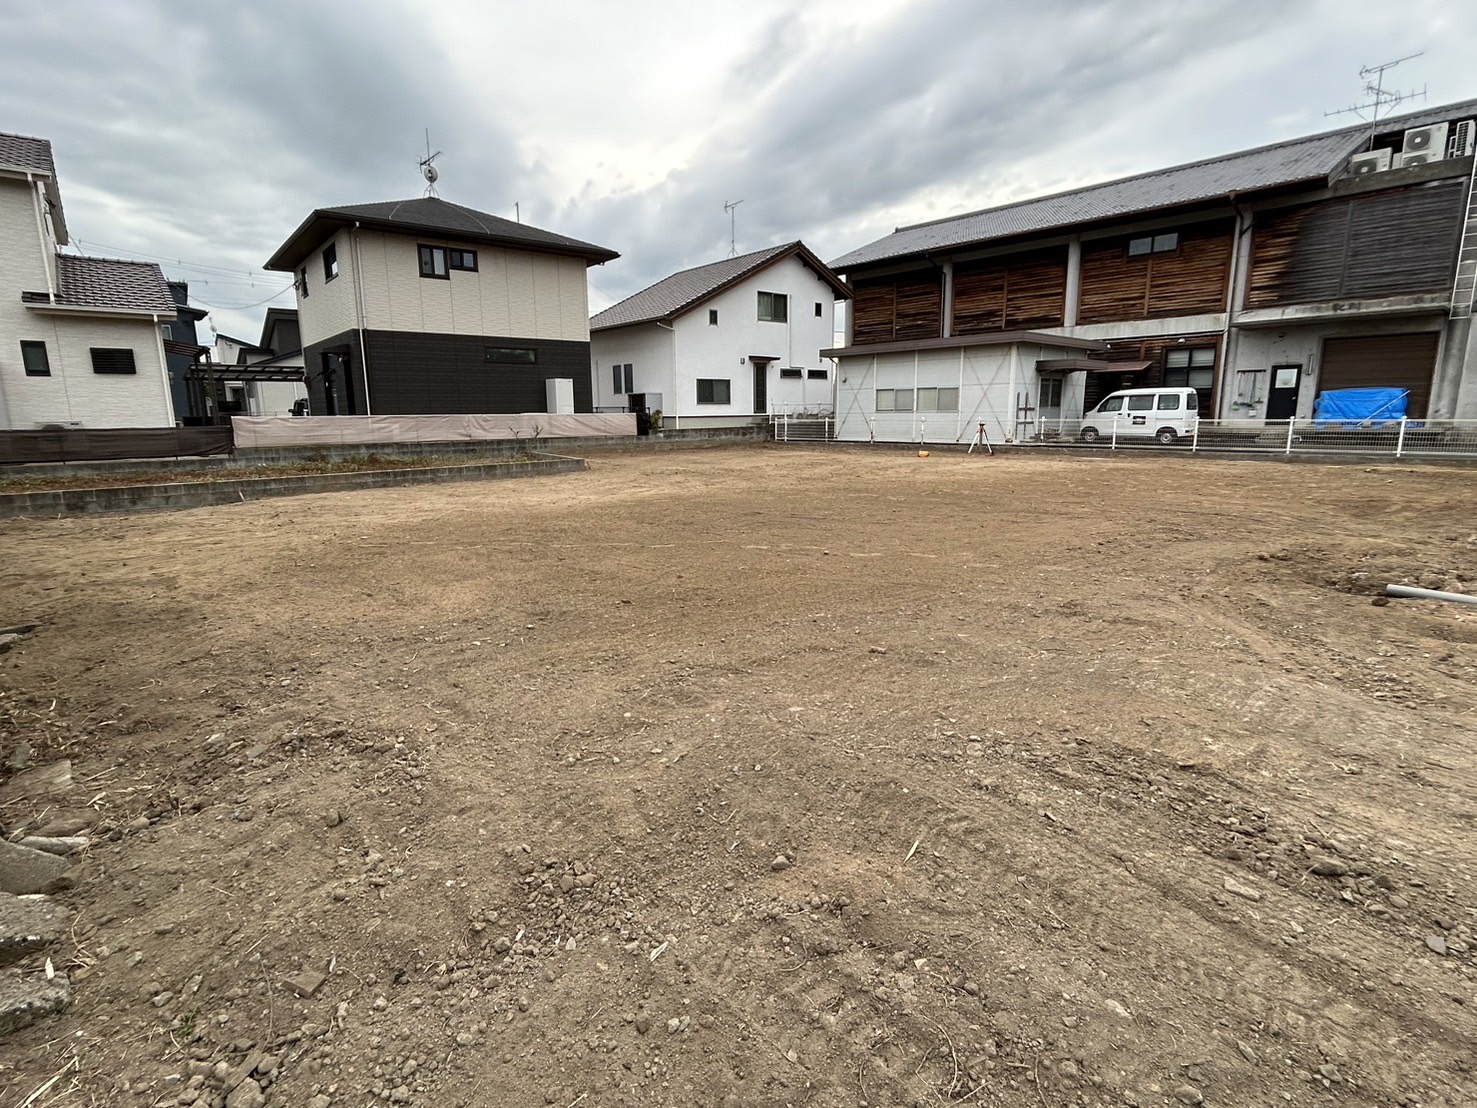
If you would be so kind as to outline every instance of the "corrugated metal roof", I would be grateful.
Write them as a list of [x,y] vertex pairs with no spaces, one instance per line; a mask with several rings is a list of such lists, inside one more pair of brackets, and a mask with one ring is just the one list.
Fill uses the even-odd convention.
[[0,165],[32,170],[54,175],[55,169],[50,141],[44,139],[0,132]]
[[291,270],[340,228],[357,223],[397,233],[422,234],[439,238],[510,246],[581,257],[591,264],[619,258],[619,254],[603,247],[476,210],[434,196],[402,200],[316,209],[266,264],[268,270]]
[[[57,258],[59,286],[55,303],[61,306],[116,311],[154,312],[173,316],[179,312],[159,264],[58,254]],[[22,301],[32,304],[49,304],[50,300],[45,292],[22,292]]]
[[657,320],[667,320],[726,286],[744,278],[800,245],[797,241],[678,272],[648,287],[592,317],[589,328],[593,331]]
[[[1367,123],[1047,196],[908,227],[844,255],[829,264],[840,273],[883,261],[1200,202],[1282,186],[1325,180],[1344,167],[1350,155],[1362,148],[1371,130]],[[1477,101],[1468,101],[1381,120],[1375,131],[1382,133],[1477,115]]]

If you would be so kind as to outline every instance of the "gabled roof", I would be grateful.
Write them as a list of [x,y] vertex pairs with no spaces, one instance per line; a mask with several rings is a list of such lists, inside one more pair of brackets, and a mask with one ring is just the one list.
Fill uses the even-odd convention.
[[47,139],[0,132],[0,167],[28,170],[55,176],[55,169],[51,145]]
[[[129,312],[176,315],[179,310],[159,265],[153,263],[57,254],[58,289],[54,305],[61,307],[113,312]],[[53,303],[45,292],[21,292],[23,303],[47,307]]]
[[[1346,167],[1349,156],[1364,149],[1372,131],[1369,123],[1348,127],[1047,196],[897,229],[894,233],[833,260],[831,267],[840,273],[883,262],[1120,217],[1241,196],[1259,191],[1302,184],[1327,184]],[[1430,123],[1477,116],[1477,101],[1468,101],[1379,120],[1373,133],[1384,134]]]
[[32,173],[41,175],[44,180],[43,187],[50,205],[53,227],[58,243],[65,246],[68,241],[67,231],[56,174],[51,144],[45,139],[8,133],[0,133],[0,173]]
[[276,252],[263,268],[278,271],[291,271],[340,229],[357,225],[385,232],[491,245],[584,258],[588,266],[615,259],[619,254],[605,248],[432,197],[421,198],[320,209],[313,212]]
[[678,272],[591,317],[590,330],[595,331],[654,321],[668,322],[751,276],[791,256],[797,256],[833,288],[839,297],[849,298],[852,292],[800,240]]

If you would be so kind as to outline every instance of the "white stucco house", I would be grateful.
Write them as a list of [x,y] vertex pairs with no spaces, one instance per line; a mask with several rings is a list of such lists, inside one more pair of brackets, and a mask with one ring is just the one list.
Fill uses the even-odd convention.
[[833,344],[835,300],[850,297],[849,288],[800,241],[794,242],[678,272],[595,315],[590,322],[595,409],[610,411],[661,411],[664,415],[747,418],[774,412],[831,412],[833,405],[832,363],[820,352]]
[[180,310],[158,264],[62,254],[69,240],[51,147],[46,139],[0,133],[0,430],[32,430],[55,427],[118,428],[168,428],[176,424],[161,324],[175,320]]

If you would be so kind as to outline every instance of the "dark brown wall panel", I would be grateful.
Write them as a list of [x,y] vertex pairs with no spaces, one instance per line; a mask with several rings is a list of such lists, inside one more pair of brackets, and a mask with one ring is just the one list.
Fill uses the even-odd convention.
[[1318,380],[1319,392],[1334,389],[1372,387],[1402,388],[1409,390],[1408,413],[1410,417],[1423,418],[1427,412],[1439,341],[1435,332],[1355,338],[1332,338],[1325,340]]
[[1078,321],[1083,324],[1220,312],[1226,309],[1234,231],[1232,222],[1219,222],[1182,229],[1178,251],[1132,257],[1128,256],[1129,236],[1083,245]]
[[936,272],[922,277],[908,275],[859,284],[854,288],[852,341],[857,344],[888,342],[893,340],[933,338],[942,336],[942,276]]
[[1329,201],[1257,218],[1247,296],[1247,307],[1264,307],[1339,299],[1445,292],[1450,287],[1461,228],[1464,183],[1453,180]]
[[1065,248],[1002,259],[979,265],[955,267],[952,334],[961,335],[1062,326],[1064,320],[1067,265]]

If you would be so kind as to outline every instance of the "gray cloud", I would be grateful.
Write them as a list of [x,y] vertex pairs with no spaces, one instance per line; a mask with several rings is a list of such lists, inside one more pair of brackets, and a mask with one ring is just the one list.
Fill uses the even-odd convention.
[[[1477,30],[1437,0],[1409,0],[1396,11],[1370,0],[1206,0],[1189,5],[1163,0],[1042,0],[1029,6],[998,0],[914,0],[873,21],[853,18],[849,3],[710,5],[703,17],[727,31],[734,48],[708,66],[641,50],[639,33],[617,47],[569,22],[571,8],[538,12],[472,4],[420,10],[406,0],[374,4],[277,0],[208,6],[177,0],[16,7],[0,40],[0,127],[53,140],[70,224],[86,249],[166,260],[224,331],[252,335],[263,307],[246,308],[287,283],[257,268],[314,207],[415,195],[425,127],[443,154],[443,196],[504,215],[520,200],[525,220],[622,251],[623,258],[591,273],[595,308],[679,269],[725,256],[730,232],[722,203],[743,198],[737,221],[741,251],[800,237],[831,258],[892,230],[893,226],[1228,151],[1350,121],[1322,114],[1358,97],[1357,67],[1426,46],[1429,54],[1394,74],[1430,86],[1433,103],[1477,95],[1471,65]],[[682,164],[580,166],[577,134],[599,133],[619,148],[646,149],[693,117],[710,120],[703,134],[681,137]],[[621,100],[627,78],[666,71],[697,74],[639,111]],[[692,16],[664,0],[627,0],[622,12],[634,29]],[[520,56],[527,28],[558,17],[567,21],[539,41],[559,43],[546,66]],[[453,36],[475,45],[484,70],[453,57],[430,16],[450,11]],[[523,107],[515,112],[496,77],[521,62]],[[1398,42],[1413,26],[1439,29],[1435,42]],[[557,152],[548,163],[528,151]]]

